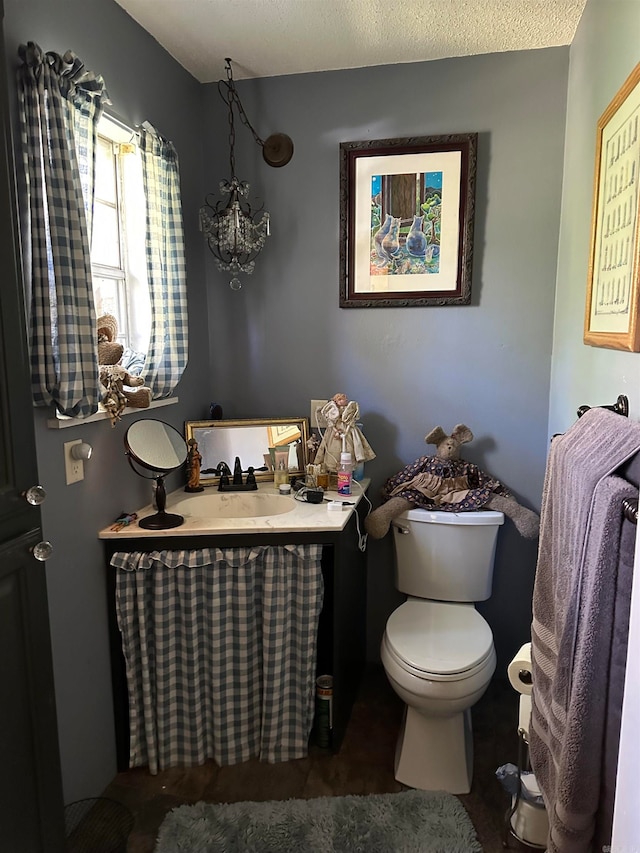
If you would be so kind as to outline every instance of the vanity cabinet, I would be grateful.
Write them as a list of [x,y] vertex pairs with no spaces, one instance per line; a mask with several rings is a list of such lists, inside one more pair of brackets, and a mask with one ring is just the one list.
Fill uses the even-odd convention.
[[129,721],[126,677],[120,637],[115,610],[115,593],[116,569],[109,565],[112,554],[123,551],[190,550],[212,547],[227,548],[265,545],[322,544],[322,568],[325,588],[323,609],[320,616],[318,630],[317,675],[333,675],[333,723],[331,748],[337,752],[342,741],[359,685],[365,661],[366,623],[366,556],[358,547],[359,531],[364,530],[362,501],[352,512],[343,530],[303,532],[239,533],[224,533],[174,536],[169,530],[158,536],[147,533],[137,538],[129,533],[126,539],[112,538],[103,540],[106,549],[111,655],[118,770],[126,770],[129,765]]

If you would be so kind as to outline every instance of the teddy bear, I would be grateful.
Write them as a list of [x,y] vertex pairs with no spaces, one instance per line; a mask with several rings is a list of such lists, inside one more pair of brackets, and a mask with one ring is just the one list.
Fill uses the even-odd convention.
[[151,389],[144,387],[144,378],[130,374],[120,363],[124,349],[122,345],[115,340],[117,336],[117,320],[111,315],[107,314],[100,317],[97,322],[99,378],[103,389],[102,402],[110,417],[114,427],[126,407],[147,408],[151,402]]
[[387,534],[392,520],[406,510],[416,507],[421,507],[454,512],[488,509],[499,511],[511,519],[519,533],[526,539],[535,539],[539,533],[539,516],[531,510],[521,505],[499,481],[484,472],[473,464],[460,459],[460,446],[473,440],[473,433],[465,424],[457,424],[449,436],[439,425],[425,436],[425,443],[436,445],[435,456],[423,456],[397,474],[387,480],[382,490],[382,504],[367,516],[364,528],[373,539],[381,539]]

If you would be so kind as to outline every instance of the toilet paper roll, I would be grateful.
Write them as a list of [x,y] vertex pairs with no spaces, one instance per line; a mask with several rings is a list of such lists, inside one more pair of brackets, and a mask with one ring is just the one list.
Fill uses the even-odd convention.
[[509,680],[513,688],[521,694],[530,695],[532,691],[531,660],[531,643],[527,643],[522,646],[508,666],[507,671]]
[[524,694],[520,696],[519,703],[519,730],[522,730],[525,734],[527,742],[529,738],[529,730],[530,724],[532,703],[531,696]]

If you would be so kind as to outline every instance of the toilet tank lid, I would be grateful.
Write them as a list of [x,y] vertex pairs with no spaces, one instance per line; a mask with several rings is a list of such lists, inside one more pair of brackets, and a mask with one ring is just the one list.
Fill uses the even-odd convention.
[[396,518],[427,523],[449,524],[478,526],[483,525],[502,525],[504,521],[504,514],[498,511],[490,510],[469,511],[456,513],[420,508],[415,508],[404,512]]

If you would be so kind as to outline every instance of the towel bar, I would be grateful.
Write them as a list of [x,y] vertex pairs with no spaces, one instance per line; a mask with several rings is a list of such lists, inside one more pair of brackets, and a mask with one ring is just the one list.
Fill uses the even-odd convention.
[[[629,405],[628,398],[624,395],[619,395],[615,404],[611,405],[604,405],[597,408],[603,408],[614,412],[626,417],[629,415]],[[581,417],[592,407],[585,405],[581,405],[577,411],[577,416]]]
[[638,508],[639,502],[638,498],[625,498],[622,502],[622,510],[625,517],[626,518],[633,523],[637,524],[638,520]]

